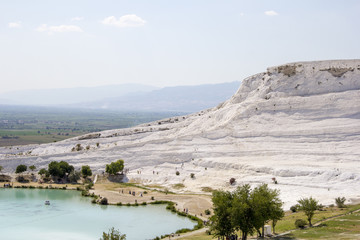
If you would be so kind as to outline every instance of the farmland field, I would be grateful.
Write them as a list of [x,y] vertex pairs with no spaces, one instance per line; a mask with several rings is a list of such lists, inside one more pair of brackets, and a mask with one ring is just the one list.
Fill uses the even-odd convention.
[[45,143],[59,141],[65,139],[92,132],[112,129],[132,127],[139,124],[177,115],[181,115],[181,113],[167,112],[113,112],[102,110],[85,110],[60,108],[40,107],[10,106],[0,106],[0,146],[7,146],[33,144]]

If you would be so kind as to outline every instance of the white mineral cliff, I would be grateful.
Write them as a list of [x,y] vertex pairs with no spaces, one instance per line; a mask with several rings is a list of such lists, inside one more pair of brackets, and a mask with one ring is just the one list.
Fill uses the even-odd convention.
[[[312,196],[319,199],[322,204],[334,203],[334,197],[343,196],[354,201],[360,198],[360,60],[338,60],[334,61],[305,62],[293,63],[270,68],[265,72],[250,77],[244,80],[235,95],[227,101],[214,108],[183,117],[176,117],[138,126],[133,128],[106,131],[87,135],[55,143],[4,148],[0,148],[0,165],[4,166],[4,171],[13,171],[20,162],[29,165],[34,164],[39,168],[46,167],[49,162],[65,160],[77,167],[87,164],[94,170],[103,171],[106,164],[120,158],[125,160],[126,167],[130,169],[128,179],[149,184],[161,184],[169,187],[177,183],[183,183],[186,187],[181,191],[201,192],[202,187],[232,189],[243,183],[257,184],[268,183],[271,187],[280,189],[281,197],[287,206],[296,202],[299,198]],[[236,184],[230,187],[228,182],[231,177],[236,178]],[[79,143],[84,149],[79,151],[72,149]],[[272,178],[276,178],[278,184],[272,184]],[[190,173],[195,173],[195,179],[190,178]],[[176,171],[180,172],[179,176],[174,175]],[[142,174],[136,173],[141,169]]]

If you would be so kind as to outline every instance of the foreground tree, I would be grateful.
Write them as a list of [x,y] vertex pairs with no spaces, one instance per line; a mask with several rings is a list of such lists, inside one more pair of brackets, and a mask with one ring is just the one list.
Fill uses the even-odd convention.
[[251,200],[251,192],[250,185],[246,184],[237,188],[233,195],[232,208],[231,206],[232,218],[232,224],[236,229],[241,230],[242,234],[242,239],[245,240],[247,239],[248,234],[254,234],[254,224],[255,210],[257,210],[253,208],[253,203]]
[[17,166],[15,173],[17,174],[25,172],[27,170],[27,166],[23,164],[21,164]]
[[90,166],[86,165],[84,166],[82,166],[81,173],[83,177],[83,178],[87,179],[85,178],[92,176],[92,172],[90,168]]
[[[275,190],[269,189],[267,184],[263,184],[258,187],[254,189],[251,195],[252,202],[252,206],[257,208],[254,215],[254,226],[258,232],[260,236],[264,237],[264,226],[267,222],[271,220],[275,220],[275,226],[277,220],[281,219],[284,215],[282,208],[283,204],[279,198],[279,190]],[[260,233],[260,227],[262,230]]]
[[274,226],[277,220],[281,219],[284,215],[282,208],[282,203],[279,198],[279,191],[270,189],[266,184],[261,185],[252,191],[249,184],[240,186],[232,193],[220,191],[214,192],[212,199],[214,207],[214,214],[211,219],[213,223],[211,229],[215,234],[215,236],[222,237],[228,237],[236,230],[241,230],[242,234],[242,239],[246,240],[248,235],[257,231],[260,236],[264,236],[264,230],[260,231],[268,221],[273,220]]
[[223,238],[222,239],[229,236],[234,232],[234,226],[235,225],[231,224],[231,217],[232,195],[230,192],[220,191],[217,191],[213,192],[212,200],[214,208],[213,209],[214,214],[211,218],[212,223],[211,228],[212,233],[213,231],[214,236]]
[[116,174],[124,169],[124,160],[120,159],[115,162],[111,162],[111,163],[106,165],[106,167],[105,171],[110,174],[114,175]]
[[102,238],[99,239],[101,240],[126,240],[126,236],[125,234],[121,234],[119,231],[114,229],[114,227],[112,227],[109,231],[108,233],[103,232],[103,234]]
[[312,225],[311,221],[313,216],[318,207],[318,201],[316,200],[311,197],[309,198],[303,198],[299,200],[298,201],[299,205],[300,205],[299,209],[304,211],[304,212],[307,217],[309,224],[310,228]]

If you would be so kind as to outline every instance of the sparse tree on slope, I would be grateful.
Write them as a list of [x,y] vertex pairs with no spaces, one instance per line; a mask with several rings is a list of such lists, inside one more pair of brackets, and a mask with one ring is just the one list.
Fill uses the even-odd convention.
[[315,212],[318,206],[318,201],[315,199],[311,197],[309,198],[303,198],[299,200],[298,201],[299,205],[300,205],[299,209],[304,211],[304,212],[307,217],[310,227],[312,226],[311,220],[314,215]]
[[0,165],[0,173],[3,169],[3,166]]
[[32,172],[33,171],[37,168],[36,167],[35,165],[31,165],[30,167],[29,165],[29,168]]

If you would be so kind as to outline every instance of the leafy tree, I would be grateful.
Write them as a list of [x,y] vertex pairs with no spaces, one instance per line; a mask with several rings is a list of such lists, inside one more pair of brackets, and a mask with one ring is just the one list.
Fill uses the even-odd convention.
[[337,197],[339,198],[335,198],[335,202],[338,208],[344,208],[346,207],[345,203],[346,199],[345,197]]
[[275,226],[277,221],[283,217],[284,213],[282,209],[282,203],[279,198],[279,191],[270,189],[266,184],[261,185],[252,191],[249,184],[240,186],[232,193],[221,191],[214,192],[212,199],[214,208],[213,210],[214,214],[211,218],[213,223],[211,229],[215,234],[215,236],[222,237],[228,237],[236,230],[242,230],[242,239],[246,240],[248,235],[253,234],[256,230],[262,236],[265,234],[260,232],[266,222],[273,220],[273,227]]
[[70,172],[74,171],[74,167],[73,166],[68,164],[67,162],[63,161],[59,162],[53,161],[48,166],[48,170],[51,176],[56,177],[64,178],[67,175],[65,174],[70,174]]
[[71,172],[70,173],[68,176],[69,181],[72,183],[76,183],[80,178],[80,173],[79,171],[75,171],[75,170]]
[[253,202],[251,200],[251,190],[249,184],[247,184],[238,187],[234,193],[233,198],[231,210],[232,214],[232,224],[242,231],[242,239],[245,240],[247,239],[248,234],[253,234],[254,230],[254,218],[256,209],[252,207]]
[[33,171],[37,168],[36,167],[35,165],[31,165],[30,167],[29,165],[29,168],[32,172]]
[[123,170],[124,166],[124,160],[120,159],[115,162],[111,162],[111,163],[106,165],[106,167],[105,171],[110,174],[114,175]]
[[213,223],[211,226],[211,230],[214,234],[214,236],[223,238],[226,237],[230,236],[234,231],[234,227],[231,223],[231,217],[232,195],[230,192],[220,191],[214,191],[212,195],[212,200],[214,208],[213,209],[214,215],[210,218]]
[[298,201],[299,205],[300,205],[299,209],[304,211],[304,212],[307,217],[307,219],[311,228],[312,225],[311,220],[314,215],[316,208],[317,210],[318,205],[318,201],[315,199],[311,197],[309,198],[303,198],[299,200]]
[[0,165],[0,173],[3,169],[3,166]]
[[[263,184],[254,189],[251,195],[252,201],[252,207],[256,208],[254,218],[254,226],[257,230],[260,236],[264,236],[264,224],[270,220],[273,220],[274,227],[276,225],[276,221],[281,219],[284,215],[282,208],[283,204],[279,198],[279,190],[275,190],[269,189],[267,184]],[[260,228],[262,228],[262,232],[259,231]]]
[[15,172],[16,174],[25,172],[27,170],[27,166],[23,164],[19,164],[21,165],[18,165]]
[[92,174],[92,170],[91,172],[90,166],[86,165],[84,165],[83,167],[82,165],[81,173],[84,179],[85,178],[90,177]]
[[103,232],[103,234],[102,238],[99,239],[101,240],[126,240],[126,234],[122,234],[117,230],[113,229],[115,228],[113,226],[109,231],[108,233]]
[[38,174],[41,175],[45,175],[49,172],[44,168],[43,168],[39,170]]

